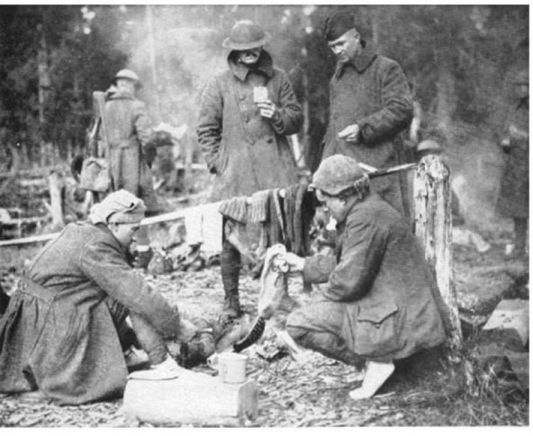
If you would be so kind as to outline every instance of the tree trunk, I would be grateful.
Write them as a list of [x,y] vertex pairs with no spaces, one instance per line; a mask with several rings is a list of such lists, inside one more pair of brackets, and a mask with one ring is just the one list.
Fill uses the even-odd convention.
[[159,89],[157,73],[156,62],[156,51],[154,39],[153,17],[152,12],[151,6],[146,5],[146,21],[148,32],[148,39],[150,51],[149,53],[150,57],[150,67],[152,78],[153,88],[155,91],[155,104],[157,112],[157,118],[160,119],[161,110],[159,94]]
[[21,166],[21,160],[20,151],[17,147],[10,143],[7,144],[10,150],[12,161],[11,160],[11,164],[10,173],[15,174],[20,170]]
[[43,152],[46,149],[47,145],[44,140],[43,133],[45,122],[45,107],[49,96],[51,83],[49,72],[47,46],[43,25],[41,24],[36,28],[40,34],[40,43],[37,56],[38,82],[38,102],[39,124],[39,144],[41,151],[41,165],[45,164],[46,156],[49,153]]

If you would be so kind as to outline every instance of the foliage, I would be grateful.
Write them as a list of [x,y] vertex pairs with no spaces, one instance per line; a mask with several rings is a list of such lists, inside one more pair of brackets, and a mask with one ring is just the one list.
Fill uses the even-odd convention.
[[[355,13],[361,31],[382,53],[399,61],[413,85],[414,92],[424,111],[426,129],[436,124],[450,130],[467,123],[487,132],[497,133],[505,114],[508,78],[517,63],[528,64],[528,6],[475,5],[343,6],[260,5],[130,6],[39,6],[20,5],[0,7],[0,140],[6,157],[5,146],[27,148],[30,159],[48,141],[65,156],[66,149],[82,147],[91,112],[91,91],[107,89],[116,70],[127,66],[136,70],[145,83],[140,96],[146,100],[155,121],[194,125],[198,92],[207,78],[225,67],[226,52],[220,45],[236,19],[251,18],[262,24],[272,37],[268,46],[277,64],[288,72],[300,100],[307,105],[307,130],[301,138],[308,147],[308,159],[317,161],[328,114],[328,83],[334,63],[321,34],[321,25],[326,15],[337,9]],[[39,57],[44,51],[49,83],[44,82],[46,99],[42,108],[39,102]],[[39,120],[40,109],[45,119]]]

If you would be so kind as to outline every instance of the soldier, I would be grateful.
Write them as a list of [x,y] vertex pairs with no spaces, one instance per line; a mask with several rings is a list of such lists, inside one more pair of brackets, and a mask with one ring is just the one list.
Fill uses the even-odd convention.
[[135,97],[136,88],[139,84],[139,77],[132,71],[124,68],[115,75],[116,85],[106,91],[106,99],[103,116],[103,130],[107,144],[107,156],[109,161],[112,180],[112,187],[113,191],[124,189],[141,198],[146,204],[148,216],[158,212],[159,208],[153,187],[151,172],[149,168],[155,155],[155,148],[153,144],[153,133],[144,103]]
[[[303,120],[302,111],[285,72],[275,67],[269,53],[263,47],[269,37],[261,27],[249,20],[236,22],[229,37],[224,40],[223,46],[230,51],[227,58],[229,69],[213,78],[207,85],[201,96],[201,106],[197,131],[199,144],[202,148],[210,172],[215,175],[211,200],[216,201],[243,195],[248,195],[263,189],[286,187],[297,182],[297,167],[286,136],[299,132]],[[224,312],[229,318],[240,316],[241,312],[238,296],[238,287],[241,258],[239,251],[230,243],[224,239],[221,257],[221,272],[225,295]]]
[[513,102],[505,128],[505,134],[501,142],[502,148],[506,155],[505,166],[501,181],[501,189],[497,204],[499,210],[502,215],[514,219],[514,243],[506,247],[506,256],[518,259],[524,259],[528,256],[526,252],[529,210],[529,85],[528,69],[522,69],[515,73],[512,80],[514,89]]
[[133,338],[125,319],[129,315],[136,338],[150,358],[152,368],[142,374],[147,378],[163,378],[176,375],[179,369],[177,364],[169,355],[165,338],[192,338],[195,332],[181,319],[178,311],[148,285],[143,277],[129,266],[126,253],[144,216],[145,208],[143,201],[124,190],[118,190],[93,206],[88,222],[71,223],[35,257],[10,301],[7,311],[0,319],[0,392],[24,392],[38,389],[43,394],[64,404],[80,404],[99,400],[122,394],[128,374],[121,346],[126,349]]
[[[400,66],[396,61],[377,54],[369,41],[365,39],[361,28],[355,25],[353,16],[344,12],[339,12],[325,20],[324,35],[329,46],[337,58],[337,67],[330,84],[330,118],[324,141],[325,145],[322,159],[338,153],[352,157],[361,162],[377,168],[382,168],[405,163],[406,159],[400,132],[408,128],[413,115],[413,104],[408,82]],[[409,201],[407,197],[406,184],[403,173],[374,179],[371,185],[384,199],[399,211],[407,216],[409,212]]]
[[443,306],[425,263],[423,254],[405,219],[393,208],[374,193],[369,193],[369,180],[354,159],[341,155],[333,155],[323,161],[313,176],[313,186],[316,190],[318,200],[324,202],[337,222],[338,239],[335,255],[317,254],[306,259],[289,253],[284,256],[292,272],[301,272],[306,281],[317,283],[327,282],[327,286],[311,303],[291,313],[287,321],[287,331],[298,344],[357,367],[366,362],[366,373],[361,387],[349,393],[354,400],[371,397],[395,370],[394,361],[411,355],[422,348],[436,346],[444,341],[445,335],[441,314]]

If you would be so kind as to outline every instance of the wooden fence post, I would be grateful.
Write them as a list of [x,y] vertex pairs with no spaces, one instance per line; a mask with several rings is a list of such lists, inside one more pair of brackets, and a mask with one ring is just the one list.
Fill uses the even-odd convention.
[[56,171],[52,171],[48,178],[49,184],[50,203],[49,210],[51,214],[52,218],[52,225],[54,229],[60,228],[64,227],[63,208],[61,191],[64,185],[64,182],[62,178]]
[[414,211],[415,233],[421,242],[424,249],[426,261],[434,269],[436,282],[438,289],[446,307],[448,317],[446,324],[453,357],[458,357],[462,344],[462,336],[458,312],[456,291],[453,282],[452,257],[452,234],[450,176],[449,171],[437,155],[428,155],[422,159],[417,168],[414,179]]

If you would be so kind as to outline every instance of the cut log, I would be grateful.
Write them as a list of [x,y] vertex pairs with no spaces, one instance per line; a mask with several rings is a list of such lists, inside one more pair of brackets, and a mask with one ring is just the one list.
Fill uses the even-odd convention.
[[177,378],[169,380],[146,380],[131,378],[127,383],[124,394],[122,412],[129,421],[138,421],[158,425],[194,424],[208,426],[219,425],[242,426],[245,419],[254,420],[257,414],[258,389],[253,381],[248,381],[242,384],[236,384],[222,383],[218,377],[214,377],[193,371],[183,369]]

